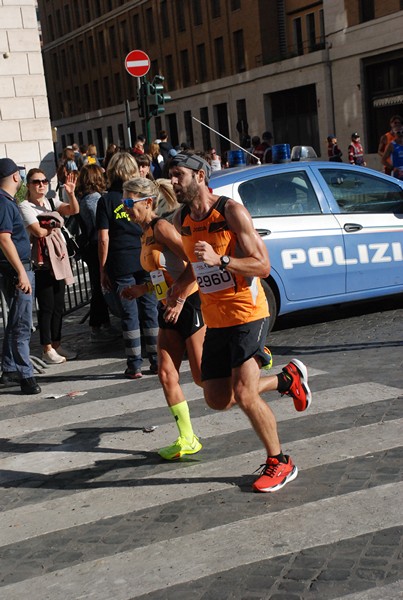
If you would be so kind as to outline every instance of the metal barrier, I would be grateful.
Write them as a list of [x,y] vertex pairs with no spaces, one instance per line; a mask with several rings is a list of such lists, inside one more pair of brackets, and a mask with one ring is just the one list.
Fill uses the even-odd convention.
[[[82,259],[71,259],[71,264],[74,280],[73,284],[66,286],[65,299],[65,314],[69,314],[89,303],[91,298],[91,290],[87,265]],[[3,294],[0,290],[0,301],[1,317],[3,325],[3,329],[0,333],[0,337],[3,338],[5,329],[7,325],[8,315],[8,308]],[[36,312],[36,305],[33,311],[33,321],[34,331],[36,328],[37,323]]]
[[88,270],[86,263],[81,259],[72,259],[71,264],[74,278],[75,280],[73,285],[66,286],[65,305],[65,314],[68,314],[84,306],[90,302],[91,296],[91,291]]

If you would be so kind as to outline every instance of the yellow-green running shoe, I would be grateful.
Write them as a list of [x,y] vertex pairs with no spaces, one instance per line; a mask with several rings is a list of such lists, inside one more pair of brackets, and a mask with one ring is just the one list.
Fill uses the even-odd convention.
[[202,445],[199,440],[195,435],[190,443],[186,438],[178,437],[176,441],[171,445],[163,448],[158,451],[159,455],[166,460],[172,460],[181,458],[184,455],[189,455],[194,454],[198,452],[202,449]]
[[266,365],[262,366],[262,369],[265,370],[269,370],[272,368],[273,364],[273,359],[272,354],[269,348],[265,346],[264,349],[265,356],[266,354],[269,361]]

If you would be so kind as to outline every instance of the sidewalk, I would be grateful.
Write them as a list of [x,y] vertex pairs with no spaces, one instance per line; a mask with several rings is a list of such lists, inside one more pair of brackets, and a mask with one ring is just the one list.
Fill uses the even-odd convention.
[[[59,365],[47,365],[40,371],[36,368],[36,375],[43,373],[50,375],[56,372],[59,376],[63,373],[69,373],[78,369],[86,366],[86,361],[93,360],[98,358],[105,362],[108,358],[115,359],[122,358],[122,377],[123,372],[126,367],[126,359],[123,338],[119,338],[114,341],[101,344],[95,344],[90,341],[90,329],[87,317],[89,306],[85,306],[70,313],[63,318],[62,341],[62,345],[70,350],[77,351],[78,353],[77,359],[65,362]],[[39,331],[37,330],[31,335],[31,356],[41,359],[42,354],[42,348],[39,341]],[[111,315],[111,322],[113,326],[120,330],[120,320]],[[148,365],[148,361],[146,361],[146,369]]]

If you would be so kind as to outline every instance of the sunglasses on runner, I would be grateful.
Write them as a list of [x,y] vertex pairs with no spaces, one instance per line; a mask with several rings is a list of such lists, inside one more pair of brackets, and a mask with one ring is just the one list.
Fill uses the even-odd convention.
[[122,201],[125,207],[130,209],[133,208],[133,207],[135,203],[144,201],[148,199],[153,199],[157,197],[155,196],[149,196],[140,198],[136,199],[128,198],[123,198]]

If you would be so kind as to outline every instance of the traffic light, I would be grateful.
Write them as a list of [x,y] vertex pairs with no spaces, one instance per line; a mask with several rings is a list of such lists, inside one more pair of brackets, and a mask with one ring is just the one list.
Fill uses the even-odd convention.
[[164,84],[163,86],[164,77],[160,75],[156,75],[152,82],[147,81],[144,76],[138,89],[137,96],[138,109],[140,118],[148,120],[153,116],[157,116],[165,111],[164,104],[167,102],[171,101],[171,96],[164,93]]
[[165,111],[164,104],[167,102],[171,101],[171,96],[164,93],[164,84],[163,86],[164,77],[160,75],[156,75],[153,80],[153,81],[149,86],[149,95],[153,97],[153,99],[150,99],[149,108],[149,114],[153,116],[157,116]]
[[140,86],[138,89],[137,96],[138,109],[140,118],[149,119],[150,117],[148,101],[148,97],[150,94],[150,88],[151,84],[143,77]]

